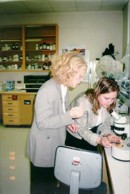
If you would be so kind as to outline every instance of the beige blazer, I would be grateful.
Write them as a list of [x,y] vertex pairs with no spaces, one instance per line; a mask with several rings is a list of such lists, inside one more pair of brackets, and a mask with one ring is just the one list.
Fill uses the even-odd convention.
[[[36,166],[43,167],[54,167],[55,152],[57,147],[61,145],[64,145],[66,136],[66,126],[72,123],[72,119],[67,111],[65,113],[63,112],[62,101],[61,89],[60,84],[59,84],[52,78],[43,84],[37,94],[35,104],[35,112],[32,126],[29,133],[28,142],[28,156],[33,164]],[[65,100],[66,104],[66,108],[68,105],[68,99],[67,95]]]

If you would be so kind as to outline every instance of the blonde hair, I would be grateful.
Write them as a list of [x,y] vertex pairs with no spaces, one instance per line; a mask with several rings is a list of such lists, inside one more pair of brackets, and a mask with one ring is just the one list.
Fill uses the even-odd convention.
[[59,82],[59,83],[66,84],[70,78],[71,77],[75,76],[80,70],[81,74],[81,75],[85,75],[84,74],[87,69],[87,65],[84,59],[79,55],[74,52],[70,52],[60,55],[56,54],[52,57],[50,70],[51,72],[51,76]]
[[[119,87],[117,83],[114,79],[106,77],[102,77],[97,83],[94,88],[95,89],[88,89],[85,93],[87,96],[92,105],[92,109],[95,114],[99,114],[97,112],[100,107],[99,105],[98,98],[99,95],[107,93],[114,92],[116,91],[118,95],[119,89]],[[116,101],[114,101],[107,110],[109,111],[109,109],[114,108],[116,105]]]

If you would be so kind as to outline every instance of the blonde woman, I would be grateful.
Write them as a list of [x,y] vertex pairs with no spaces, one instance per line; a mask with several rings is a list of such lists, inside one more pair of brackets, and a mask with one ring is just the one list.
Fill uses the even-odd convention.
[[68,126],[69,129],[67,134],[66,145],[72,146],[89,150],[97,151],[97,145],[100,145],[106,147],[110,147],[112,146],[114,142],[120,143],[121,139],[113,133],[111,129],[112,121],[111,115],[109,114],[109,110],[115,108],[116,104],[116,99],[119,91],[119,87],[117,83],[114,79],[103,77],[97,83],[93,89],[89,89],[84,93],[75,98],[71,105],[71,107],[77,106],[77,105],[84,108],[84,116],[74,120],[74,124]]
[[[72,124],[74,118],[80,118],[83,114],[83,109],[80,107],[75,107],[67,111],[68,103],[68,87],[75,88],[83,80],[87,67],[86,63],[82,57],[74,53],[66,53],[61,55],[55,55],[52,59],[51,72],[52,78],[43,84],[39,90],[36,97],[35,104],[35,108],[34,117],[31,129],[29,134],[28,151],[28,155],[30,159],[33,168],[38,167],[48,167],[53,169],[54,165],[55,151],[58,146],[64,145],[66,136],[66,126]],[[36,176],[35,172],[33,176]],[[41,174],[41,168],[40,169]]]

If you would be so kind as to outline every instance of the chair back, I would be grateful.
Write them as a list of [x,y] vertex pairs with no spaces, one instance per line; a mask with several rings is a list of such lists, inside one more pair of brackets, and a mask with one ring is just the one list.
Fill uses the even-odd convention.
[[99,152],[89,151],[67,146],[59,146],[56,151],[55,163],[54,174],[55,176],[58,180],[66,185],[70,186],[70,194],[78,194],[78,190],[81,189],[91,189],[99,187],[102,181],[102,167],[103,163],[102,156]]

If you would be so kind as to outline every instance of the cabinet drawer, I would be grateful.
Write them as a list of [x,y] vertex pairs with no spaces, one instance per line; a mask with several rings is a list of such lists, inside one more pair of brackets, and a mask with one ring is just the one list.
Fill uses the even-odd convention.
[[17,101],[18,99],[18,95],[13,94],[15,95],[11,94],[13,95],[9,94],[11,95],[7,94],[9,95],[3,94],[2,97],[3,102],[5,100],[6,101],[10,101],[14,100]]
[[13,113],[3,112],[3,116],[6,117],[14,117],[18,118],[19,117],[19,113]]
[[3,107],[6,106],[10,106],[8,107],[12,106],[16,106],[16,108],[19,104],[19,102],[17,101],[10,100],[12,101],[3,101]]
[[13,118],[7,117],[3,117],[3,124],[6,125],[20,125],[20,119],[19,118],[11,117]]
[[15,107],[11,106],[13,107],[7,106],[3,106],[3,113],[19,113],[19,107]]

